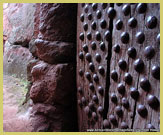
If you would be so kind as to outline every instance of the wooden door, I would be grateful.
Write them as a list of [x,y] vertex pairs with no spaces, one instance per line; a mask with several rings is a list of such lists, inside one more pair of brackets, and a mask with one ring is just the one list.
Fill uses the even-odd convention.
[[154,128],[159,132],[160,105],[159,101],[160,97],[160,25],[160,5],[155,3],[151,4],[145,4],[141,3],[133,4],[121,4],[119,3],[115,4],[97,3],[89,4],[83,3],[85,4],[78,4],[77,42],[77,85],[78,91],[77,95],[78,103],[78,115],[79,131],[116,131],[122,129],[127,129],[131,131],[144,131],[151,130]]

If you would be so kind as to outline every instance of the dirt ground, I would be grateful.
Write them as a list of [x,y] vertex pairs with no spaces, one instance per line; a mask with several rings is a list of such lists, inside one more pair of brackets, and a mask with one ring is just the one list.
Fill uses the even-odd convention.
[[3,126],[4,132],[30,132],[32,129],[30,122],[29,116],[30,114],[30,109],[32,108],[29,108],[22,106],[23,101],[27,90],[25,85],[26,85],[23,81],[13,76],[4,75],[3,78]]

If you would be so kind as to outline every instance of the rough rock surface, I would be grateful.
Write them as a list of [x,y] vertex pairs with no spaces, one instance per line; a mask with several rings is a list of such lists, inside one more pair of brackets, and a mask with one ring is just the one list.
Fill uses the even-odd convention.
[[5,44],[5,49],[3,57],[3,72],[6,74],[16,75],[17,77],[27,79],[27,66],[30,60],[34,59],[32,55],[27,48],[19,46],[20,45],[11,45],[7,40]]
[[30,96],[34,103],[47,103],[52,105],[55,104],[59,104],[64,106],[69,105],[72,101],[72,94],[75,90],[74,91],[75,81],[74,77],[75,79],[74,69],[72,64],[63,64],[51,65],[41,61],[39,64],[35,65],[32,69],[33,84],[30,91]]
[[34,116],[31,120],[32,126],[34,128],[33,130],[37,132],[46,132],[46,131],[50,132],[69,131],[76,131],[76,126],[78,125],[74,125],[75,121],[75,119],[73,119],[73,116],[76,114],[73,112],[73,108],[71,106],[69,107],[63,107],[59,105],[54,105],[54,106],[46,104],[38,104],[40,103],[33,105],[33,112]]
[[36,41],[35,39],[35,44],[37,48],[37,53],[39,58],[42,60],[51,64],[58,63],[65,63],[74,61],[75,57],[75,45],[72,43],[56,41],[47,41],[39,39],[37,39]]
[[40,20],[39,31],[40,29],[39,38],[40,38],[44,40],[54,41],[71,42],[75,42],[76,40],[76,20],[75,22],[77,15],[76,16],[77,12],[77,5],[75,4],[70,4],[56,3],[52,4],[42,3],[44,4],[40,4]]
[[34,24],[36,5],[31,3],[25,3],[27,4],[19,3],[8,3],[8,4],[5,8],[3,14],[3,34],[8,36],[7,37],[8,41],[12,44],[24,46],[28,46],[29,41],[31,40],[34,34]]
[[[29,72],[27,72],[27,66],[30,60],[33,59],[32,55],[33,53],[33,56],[37,56],[35,49],[35,45],[32,44],[36,38],[38,34],[39,30],[38,26],[39,24],[39,8],[40,4],[30,3],[5,3],[3,6],[3,37],[4,45],[3,43],[4,52],[3,61],[4,73],[7,74],[14,74],[18,77],[20,77],[26,79]],[[28,50],[29,44],[30,42],[30,47]]]
[[77,4],[45,3],[41,4],[23,3],[16,3],[12,4],[8,4],[4,9],[3,15],[4,15],[3,19],[4,29],[3,33],[5,38],[3,39],[5,44],[4,47],[4,72],[11,74],[17,74],[18,77],[22,77],[23,74],[30,82],[29,86],[30,92],[29,90],[26,96],[31,98],[33,102],[32,105],[32,127],[34,132],[40,132],[73,131],[77,131],[77,127],[76,88],[75,61],[76,53],[75,55],[76,43],[76,32]]

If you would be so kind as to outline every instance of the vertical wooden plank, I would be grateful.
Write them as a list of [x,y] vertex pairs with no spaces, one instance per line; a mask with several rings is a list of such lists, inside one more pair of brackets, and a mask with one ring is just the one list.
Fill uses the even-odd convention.
[[[151,89],[147,96],[147,97],[151,95],[155,96],[159,101],[160,97],[160,84],[159,77],[153,76],[152,73],[153,72],[152,69],[155,65],[156,66],[160,67],[160,45],[157,41],[157,37],[159,33],[160,29],[160,5],[158,4],[148,4],[150,11],[149,10],[146,14],[145,21],[147,23],[145,23],[147,27],[146,26],[145,31],[146,39],[147,37],[146,43],[148,46],[148,48],[153,48],[155,53],[154,53],[150,59],[148,58],[145,59],[148,61],[149,61],[149,70],[148,77],[149,75],[149,80],[151,83]],[[146,126],[146,128],[149,128],[149,124],[150,124],[159,131],[159,118],[160,114],[159,105],[158,108],[153,109],[152,107],[149,107],[149,118],[148,122]],[[152,29],[148,27],[149,23],[148,21],[150,17],[151,16],[156,17],[157,21],[156,27],[152,28]],[[146,99],[147,103],[148,103],[148,98]],[[155,102],[155,107],[157,107],[157,105]],[[146,53],[147,48],[144,50]],[[159,74],[158,72],[157,76]],[[146,55],[145,57],[147,57]],[[154,38],[151,38],[152,37]]]
[[[81,86],[82,84],[84,93],[83,95],[78,95],[78,98],[82,99],[84,96],[87,102],[87,103],[83,108],[81,111],[82,117],[83,118],[79,117],[81,119],[80,122],[85,121],[86,123],[84,124],[85,128],[84,129],[81,125],[81,131],[86,131],[86,130],[91,128],[102,129],[103,127],[103,118],[104,100],[105,94],[109,94],[105,92],[106,83],[107,61],[109,41],[111,37],[109,37],[106,40],[105,33],[108,29],[109,32],[109,21],[110,21],[107,15],[107,9],[109,8],[109,4],[105,5],[98,3],[89,4],[85,3],[86,4],[79,4],[78,13],[78,17],[79,19],[79,15],[84,14],[84,18],[83,22],[79,21],[78,24],[78,41],[78,52],[79,54],[81,50],[84,54],[84,58],[82,62],[79,58],[77,61],[77,70],[79,70],[84,67],[84,75],[82,79],[78,79],[81,78],[78,74],[77,86]],[[98,99],[98,103],[94,103],[93,99],[95,95],[96,95]],[[80,36],[81,32],[82,33],[84,34],[84,38],[82,42],[81,43]],[[98,116],[98,120],[96,122],[93,118],[95,114]],[[103,24],[101,24],[104,19],[106,23],[106,26],[100,26]],[[96,27],[92,26],[93,21],[94,22],[96,23]],[[94,91],[89,88],[93,85],[94,87]],[[92,47],[92,44],[95,44],[95,48]],[[90,113],[90,117],[88,117],[87,113]],[[94,108],[92,110],[92,106],[93,104]],[[94,69],[93,71],[92,67],[93,65]]]
[[[159,106],[160,82],[158,77],[159,75],[160,55],[159,38],[160,21],[159,4],[114,4],[114,8],[110,8],[110,4],[99,4],[95,3],[91,4],[79,4],[78,11],[78,20],[77,45],[77,86],[83,90],[82,94],[79,88],[78,96],[79,104],[85,100],[86,104],[83,103],[83,107],[81,109],[78,105],[79,117],[79,127],[80,131],[86,131],[93,128],[98,129],[109,128],[109,122],[112,123],[111,128],[121,128],[140,129],[153,128],[159,129]],[[105,96],[106,94],[105,89],[108,82],[106,75],[107,69],[110,69],[110,78],[109,101],[105,101]],[[104,109],[104,102],[109,102],[108,117],[105,121],[103,120],[105,116],[99,114],[99,109]],[[113,21],[113,32],[112,37],[106,36],[110,31],[110,16]],[[112,55],[110,65],[107,65],[108,59],[107,59],[110,54],[108,54],[111,44],[113,45],[112,49]],[[154,109],[151,104],[153,103],[158,104],[158,108]],[[98,104],[93,101],[95,94],[98,99]],[[83,61],[79,57],[80,52],[83,52]],[[81,68],[83,72],[83,76],[78,75]],[[150,22],[150,16],[155,16],[154,20]],[[82,22],[80,16],[82,14],[84,15],[84,19]],[[98,115],[98,121],[94,120],[95,115]],[[106,23],[106,26],[101,26],[105,19]],[[100,69],[104,69],[104,74],[99,72]],[[92,27],[92,23],[96,23],[96,28]],[[105,49],[101,49],[101,44],[105,45]],[[99,91],[103,89],[103,96]],[[141,109],[146,109],[147,113],[142,111]],[[150,88],[148,88],[148,80],[150,84]],[[122,117],[120,116],[121,112],[124,113]],[[114,11],[116,11],[116,15],[114,18]],[[123,95],[123,88],[125,88],[125,92]],[[156,25],[152,24],[157,20]],[[82,32],[84,36],[79,36]],[[150,59],[148,55],[153,55]],[[140,66],[142,61],[144,66]],[[92,68],[91,64],[94,66],[94,71]],[[93,85],[95,90],[91,90]],[[137,94],[140,95],[136,100]],[[98,81],[96,81],[96,77],[98,77]],[[117,103],[113,102],[117,99]],[[144,35],[145,40],[142,39]],[[101,57],[100,61],[97,60]],[[123,24],[121,27],[121,21]],[[145,83],[146,79],[147,83]]]
[[[77,29],[78,29],[77,32],[77,40],[78,38],[77,43],[77,80],[78,96],[78,104],[79,102],[78,109],[78,118],[79,130],[82,131],[86,131],[87,127],[87,118],[84,112],[84,109],[86,102],[87,99],[86,99],[85,95],[87,95],[85,92],[85,77],[84,79],[85,71],[85,66],[84,53],[82,49],[82,45],[84,44],[85,40],[85,33],[84,34],[83,29],[82,27],[85,17],[83,13],[81,12],[83,12],[83,8],[81,4],[79,4],[78,7],[78,12]],[[84,35],[80,35],[83,33]]]
[[[140,52],[141,57],[145,64],[143,73],[140,74],[139,80],[139,86],[138,88],[141,94],[140,93],[141,98],[139,99],[137,105],[142,104],[146,107],[147,111],[147,116],[144,118],[141,117],[139,113],[138,115],[138,105],[137,108],[137,112],[135,118],[134,124],[134,128],[144,129],[151,128],[150,126],[149,128],[149,124],[153,125],[157,130],[158,128],[159,110],[159,109],[156,111],[155,112],[153,108],[152,110],[148,103],[148,96],[151,94],[159,98],[159,81],[154,80],[152,76],[151,75],[151,63],[153,63],[153,65],[156,61],[158,66],[159,64],[159,48],[157,44],[156,43],[156,39],[157,35],[159,32],[159,8],[158,4],[147,4],[147,9],[145,13],[144,12],[144,17],[141,19],[144,19],[144,22],[142,26],[143,31],[145,35],[145,39],[144,43],[140,49],[139,54]],[[155,16],[158,18],[157,23],[158,23],[156,28],[152,28],[152,29],[148,27],[148,21],[149,16]],[[149,91],[144,91],[141,86],[143,77],[144,78],[146,78],[149,80],[150,84],[150,86]],[[148,48],[148,52],[146,49],[149,47],[151,49],[151,45],[154,48],[157,53],[155,54],[154,58],[150,59],[144,54],[146,53],[152,55],[150,50]],[[137,9],[138,9],[141,4],[138,4]],[[155,116],[151,117],[154,112]],[[137,16],[140,16],[140,14],[137,14]]]
[[[130,63],[129,58],[127,52],[128,48],[132,46],[132,31],[128,25],[128,21],[132,15],[131,13],[132,7],[132,5],[128,4],[119,5],[115,4],[116,16],[116,17],[113,21],[113,42],[111,66],[111,71],[110,69],[111,75],[111,83],[109,93],[110,100],[109,115],[113,115],[116,117],[118,125],[116,127],[113,123],[111,128],[124,128],[128,127],[131,128],[132,122],[132,117],[134,110],[135,101],[132,101],[130,95],[130,88],[134,83],[134,78],[132,76],[132,81],[130,82],[130,78],[126,79],[129,83],[125,81],[125,75],[128,73],[132,75],[131,71],[130,70]],[[112,93],[116,94],[118,100],[117,104],[114,104],[111,100]],[[117,73],[118,77],[118,80],[114,82],[114,78],[113,78]],[[119,113],[123,113],[123,116],[118,116]],[[125,90],[124,94],[123,95],[124,88]],[[114,72],[114,75],[113,72],[114,71],[116,71],[116,73]],[[128,38],[127,36],[129,36],[129,40]],[[118,50],[119,48],[119,51],[115,51]]]
[[[158,123],[159,115],[159,108],[156,110],[152,109],[149,105],[147,98],[149,95],[153,95],[157,97],[159,102],[159,79],[155,79],[151,74],[152,67],[155,65],[159,67],[159,60],[160,62],[159,53],[159,46],[156,42],[156,38],[159,33],[159,8],[158,4],[145,4],[139,3],[141,4],[130,4],[130,12],[127,16],[125,13],[127,14],[127,4],[119,5],[116,4],[115,7],[116,13],[117,11],[116,17],[113,21],[113,41],[112,56],[111,61],[112,61],[110,70],[111,74],[111,83],[109,93],[109,105],[108,116],[113,115],[119,124],[115,126],[112,122],[112,128],[127,128],[125,127],[136,129],[144,129],[149,128],[149,124],[153,124],[154,127],[158,129],[159,121]],[[144,54],[145,48],[151,46],[155,49],[155,54],[151,60],[147,59]],[[157,24],[156,28],[150,29],[148,27],[147,21],[150,16],[156,16],[157,20]],[[146,78],[150,82],[151,86],[151,90],[148,92],[144,90],[141,85],[144,84],[141,80]],[[125,87],[126,92],[123,96],[119,93],[117,88],[119,83],[122,83]],[[129,32],[129,43],[123,43],[122,38],[122,32]],[[127,62],[127,67],[124,71],[120,68],[118,63],[121,58]],[[138,107],[143,107],[139,105],[144,105],[148,112],[148,115],[144,116],[140,116],[143,111]],[[120,106],[123,112],[123,117],[121,118],[116,114],[117,106]],[[136,71],[135,67],[139,67],[139,63],[135,63],[137,62],[141,59],[145,65],[142,69],[140,65],[140,72]],[[127,73],[131,74],[132,79],[132,83],[129,85],[125,79]],[[123,105],[123,100],[124,96],[129,102],[129,107],[127,110]],[[118,103],[114,104],[111,100],[112,100],[112,95],[114,92],[117,97]],[[139,98],[136,100],[133,98],[135,94],[132,95],[133,91],[137,94],[139,91]],[[116,73],[112,74],[112,71],[116,71],[119,79],[116,81],[113,80],[116,75]],[[117,26],[117,24],[120,19],[123,23],[123,27]],[[145,37],[145,41],[139,37],[143,33]],[[119,52],[115,52],[116,48],[118,48],[117,45],[118,44],[120,48]],[[133,56],[136,51],[136,54],[133,58]],[[119,111],[120,113],[120,108]]]

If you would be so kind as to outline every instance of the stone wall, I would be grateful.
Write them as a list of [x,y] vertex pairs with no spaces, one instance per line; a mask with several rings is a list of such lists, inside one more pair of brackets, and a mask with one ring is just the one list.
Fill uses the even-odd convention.
[[77,127],[76,90],[76,53],[76,31],[77,9],[77,4],[45,4],[9,4],[7,8],[4,9],[4,37],[7,37],[5,41],[4,62],[4,72],[10,73],[10,68],[14,69],[11,72],[17,73],[22,70],[24,71],[20,74],[26,74],[28,79],[31,83],[29,94],[33,102],[32,106],[31,123],[33,127],[33,132],[41,132],[72,131],[78,131]]
[[37,56],[40,60],[32,69],[32,82],[33,84],[30,91],[30,96],[33,101],[33,120],[32,122],[34,129],[33,131],[39,132],[44,131],[53,131],[51,132],[60,131],[77,131],[76,114],[76,90],[75,83],[76,79],[75,70],[75,66],[76,34],[76,30],[77,4],[40,4],[40,14],[39,33],[37,38],[34,43],[36,47]]
[[35,25],[35,18],[38,18],[36,14],[35,15],[36,9],[36,4],[32,4],[14,3],[7,3],[9,4],[4,4],[3,17],[3,32],[4,38],[3,42],[4,42],[3,48],[4,48],[3,66],[3,70],[5,74],[15,75],[20,78],[27,79],[27,66],[30,60],[33,60],[34,58],[31,53],[29,49],[29,44],[36,36],[35,31],[38,31],[38,29]]

